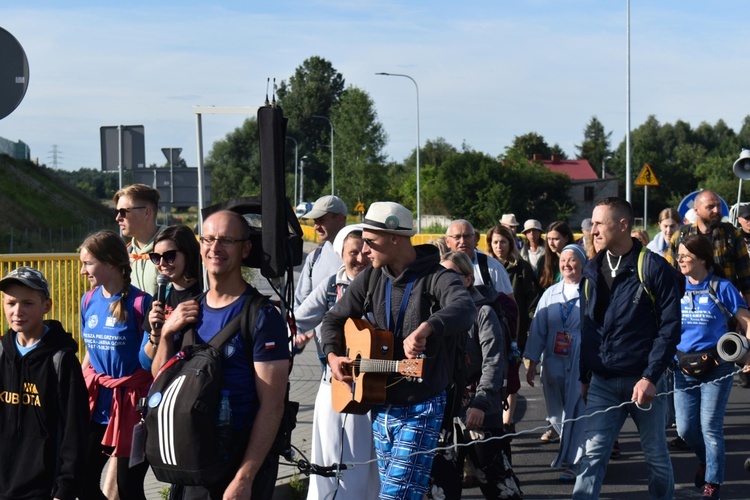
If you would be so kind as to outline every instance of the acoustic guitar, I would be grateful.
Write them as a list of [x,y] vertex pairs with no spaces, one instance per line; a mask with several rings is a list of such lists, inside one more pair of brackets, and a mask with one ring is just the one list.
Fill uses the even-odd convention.
[[394,335],[388,331],[375,329],[367,320],[349,318],[345,324],[344,330],[346,354],[353,362],[349,367],[353,382],[351,386],[335,379],[331,379],[332,404],[335,411],[341,413],[366,414],[373,405],[385,403],[387,379],[391,373],[398,373],[411,379],[419,379],[422,375],[423,359],[392,360]]

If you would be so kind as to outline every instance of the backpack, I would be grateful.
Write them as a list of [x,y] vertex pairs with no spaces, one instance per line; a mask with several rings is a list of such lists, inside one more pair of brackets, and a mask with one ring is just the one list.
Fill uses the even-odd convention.
[[330,276],[326,289],[327,310],[331,310],[334,306],[338,300],[338,296],[337,275],[335,274]]
[[[646,279],[650,276],[650,267],[654,257],[653,252],[643,245],[638,255],[637,266],[637,271],[639,282],[639,286],[634,297],[633,304],[637,304],[640,300],[642,293],[646,292],[651,301],[654,312],[655,318],[658,319],[655,306],[655,297],[653,293],[646,283]],[[672,266],[668,266],[672,271],[677,279],[681,297],[685,292],[685,279],[683,275]],[[584,297],[588,303],[590,296],[590,280],[583,278],[584,284],[583,288],[584,292]]]
[[493,287],[493,282],[489,272],[488,261],[488,257],[485,253],[476,252],[477,261],[484,284],[486,286]]
[[216,423],[223,385],[222,366],[222,348],[240,329],[246,349],[252,353],[252,338],[259,309],[268,303],[267,297],[255,292],[247,297],[240,314],[231,319],[208,343],[194,344],[196,333],[193,327],[185,332],[181,350],[165,363],[156,376],[149,392],[145,421],[146,433],[146,457],[158,481],[182,485],[210,485],[216,483],[237,469],[244,454],[249,436],[249,429],[238,431],[232,429],[229,436],[221,439]]
[[325,242],[323,242],[318,245],[315,249],[313,255],[309,268],[308,278],[312,280],[312,275],[314,266],[320,256],[322,250],[325,244]]

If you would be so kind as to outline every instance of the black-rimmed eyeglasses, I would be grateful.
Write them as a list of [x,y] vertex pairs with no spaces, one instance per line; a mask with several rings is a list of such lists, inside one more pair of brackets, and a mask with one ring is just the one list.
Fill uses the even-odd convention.
[[226,247],[230,247],[235,244],[242,242],[247,241],[247,239],[236,239],[224,237],[214,238],[216,237],[204,237],[200,236],[199,240],[203,245],[208,246],[212,246],[213,244],[218,242],[219,246]]

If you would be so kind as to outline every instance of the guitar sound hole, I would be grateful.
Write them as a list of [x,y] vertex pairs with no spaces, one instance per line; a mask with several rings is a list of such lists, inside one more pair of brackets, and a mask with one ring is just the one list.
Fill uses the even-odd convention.
[[352,376],[355,378],[359,376],[360,375],[360,371],[361,355],[359,355],[353,360],[352,367]]

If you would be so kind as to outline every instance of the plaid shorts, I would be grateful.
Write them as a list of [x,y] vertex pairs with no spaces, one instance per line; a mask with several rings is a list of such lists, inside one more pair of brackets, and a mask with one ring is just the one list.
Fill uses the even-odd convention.
[[442,421],[446,403],[446,394],[444,390],[438,395],[415,405],[394,406],[390,405],[377,406],[373,408],[373,435],[381,484],[379,498],[393,500],[421,500],[427,491],[435,452],[414,454],[431,450],[437,446]]

